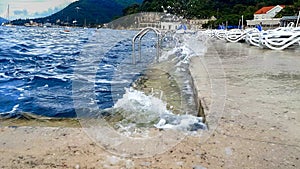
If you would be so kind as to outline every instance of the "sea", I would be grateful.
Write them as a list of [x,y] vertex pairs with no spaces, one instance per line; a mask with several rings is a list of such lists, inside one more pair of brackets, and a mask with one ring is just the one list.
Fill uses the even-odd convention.
[[[95,66],[95,78],[93,79],[95,86],[95,90],[98,100],[99,108],[104,109],[114,106],[113,105],[110,89],[112,82],[116,85],[120,85],[120,88],[128,87],[138,76],[140,72],[136,72],[132,69],[121,81],[112,81],[114,71],[118,64],[122,62],[131,65],[132,60],[131,55],[132,51],[131,44],[131,38],[135,32],[124,32],[108,30],[101,30],[101,33],[97,33],[98,29],[78,29],[74,28],[67,31],[63,29],[55,28],[33,28],[19,27],[11,28],[1,27],[0,32],[1,36],[0,41],[0,91],[1,95],[0,106],[0,113],[15,116],[22,112],[29,112],[39,115],[55,117],[75,117],[76,115],[74,108],[72,94],[72,82],[77,78],[74,69],[77,68],[76,72],[85,71]],[[146,62],[151,62],[151,58]],[[122,91],[118,94],[122,95]],[[96,45],[91,47],[89,45]],[[77,69],[81,66],[80,70]],[[92,38],[97,40],[91,40]]]
[[[189,129],[196,130],[200,128],[204,129],[207,127],[202,122],[202,118],[193,116],[186,113],[182,116],[174,115],[171,110],[166,108],[167,103],[152,96],[146,96],[143,92],[135,90],[131,88],[134,82],[142,76],[149,65],[153,65],[157,62],[156,53],[156,35],[152,33],[147,34],[143,39],[141,46],[142,56],[140,60],[138,57],[138,49],[132,51],[132,39],[137,31],[120,30],[69,28],[50,28],[28,27],[0,27],[0,118],[19,118],[25,113],[44,117],[59,118],[80,118],[93,116],[93,118],[110,114],[111,110],[121,105],[125,110],[131,105],[144,114],[140,118],[152,118],[145,121],[160,122],[160,125],[153,125],[159,127],[165,127],[161,124],[162,116],[165,119],[174,119],[168,121],[173,125],[180,124],[180,119],[191,119],[191,125],[198,124],[196,128],[188,125]],[[174,49],[172,54],[181,58],[178,63],[186,64],[186,50],[181,46],[174,42],[174,36],[169,38],[165,38],[165,48]],[[186,95],[187,101],[194,104],[192,99],[193,92],[190,88],[188,79],[182,79],[182,83],[186,85],[183,90]],[[136,53],[137,64],[133,64],[132,52]],[[137,117],[136,114],[127,116]],[[96,116],[95,111],[100,112]],[[144,113],[151,112],[151,115]],[[179,70],[185,68],[179,67]]]

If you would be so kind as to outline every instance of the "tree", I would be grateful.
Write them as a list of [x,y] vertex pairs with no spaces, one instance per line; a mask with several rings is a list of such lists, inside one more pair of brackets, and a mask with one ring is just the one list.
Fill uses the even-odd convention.
[[133,11],[130,7],[130,11],[138,12],[143,11],[159,12],[163,12],[163,10],[167,10],[167,12],[189,19],[193,18],[204,19],[209,18],[213,16],[217,17],[217,21],[211,22],[206,26],[217,26],[220,24],[225,24],[227,20],[227,23],[233,25],[238,25],[242,15],[244,16],[244,21],[248,19],[253,19],[254,12],[262,7],[272,5],[293,5],[291,10],[288,6],[287,9],[283,11],[282,15],[290,14],[300,9],[300,0],[243,0],[245,1],[237,0],[144,0],[138,11],[135,7]]
[[123,8],[123,13],[124,17],[126,15],[135,14],[133,13],[138,13],[139,11],[140,5],[138,4],[134,4],[130,6],[129,6],[124,9]]

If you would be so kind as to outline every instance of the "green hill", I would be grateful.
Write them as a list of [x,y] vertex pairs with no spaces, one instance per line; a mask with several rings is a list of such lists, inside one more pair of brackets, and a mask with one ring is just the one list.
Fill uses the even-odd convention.
[[[237,25],[243,14],[244,18],[244,21],[248,19],[253,19],[253,13],[260,8],[264,6],[275,5],[290,5],[282,11],[279,15],[296,15],[300,9],[300,0],[243,0],[245,1],[237,0],[80,0],[75,2],[74,2],[62,10],[50,16],[44,18],[30,19],[36,22],[43,23],[47,22],[60,24],[61,25],[74,25],[73,21],[77,21],[76,26],[90,25],[91,26],[99,24],[107,23],[123,15],[127,15],[139,12],[163,12],[164,9],[173,14],[181,16],[188,19],[196,18],[200,19],[209,18],[214,15],[218,20],[208,24],[215,26],[228,22],[229,25]],[[29,20],[14,20],[12,24],[23,25],[29,22]]]
[[209,18],[214,15],[218,20],[213,23],[209,23],[216,26],[219,24],[226,23],[227,20],[230,25],[237,25],[243,14],[244,20],[249,19],[253,19],[253,15],[255,11],[264,6],[277,5],[288,5],[288,7],[282,11],[285,15],[293,15],[297,14],[300,9],[300,0],[242,0],[244,1],[238,0],[144,0],[142,4],[138,6],[134,5],[130,6],[125,9],[125,13],[130,14],[138,12],[163,12],[163,8],[164,9],[173,14],[181,16],[188,19],[196,18],[201,19]]
[[[90,25],[100,24],[109,22],[115,18],[119,17],[123,15],[123,9],[130,5],[143,2],[141,0],[80,0],[72,3],[62,10],[50,16],[42,18],[30,19],[35,22],[42,23],[54,23],[62,25],[72,25],[76,24],[77,26]],[[29,22],[29,20],[16,20],[11,23],[18,25],[23,25]],[[75,19],[78,22],[74,23]]]

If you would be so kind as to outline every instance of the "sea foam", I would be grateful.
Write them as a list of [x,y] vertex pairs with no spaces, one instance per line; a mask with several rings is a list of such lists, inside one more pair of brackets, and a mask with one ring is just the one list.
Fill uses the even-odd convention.
[[118,100],[114,106],[114,108],[119,109],[123,109],[122,114],[125,118],[127,122],[129,121],[132,123],[125,126],[121,124],[123,130],[129,131],[133,129],[130,127],[136,127],[135,123],[136,124],[140,123],[145,124],[145,123],[152,124],[153,122],[153,126],[160,129],[171,129],[181,131],[196,131],[200,129],[207,129],[206,125],[203,122],[203,117],[197,117],[190,115],[186,114],[180,115],[173,114],[170,110],[167,109],[167,103],[158,98],[157,98],[152,95],[147,95],[143,92],[135,90],[131,88],[127,88],[123,98]]

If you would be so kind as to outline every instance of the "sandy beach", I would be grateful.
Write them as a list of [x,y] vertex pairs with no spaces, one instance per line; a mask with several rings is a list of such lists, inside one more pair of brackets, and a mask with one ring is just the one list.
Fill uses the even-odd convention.
[[175,146],[169,149],[164,153],[145,158],[125,158],[109,152],[102,147],[97,145],[80,127],[45,127],[31,126],[11,127],[0,125],[0,168],[6,169],[15,168],[96,168],[138,168],[149,168],[174,169],[178,168],[191,169],[246,168],[259,169],[296,169],[300,167],[300,67],[299,50],[274,51],[261,49],[238,43],[225,43],[221,41],[210,41],[206,44],[208,48],[204,56],[195,57],[191,58],[190,70],[197,89],[199,98],[204,109],[210,131],[203,131],[201,137],[189,136]]

